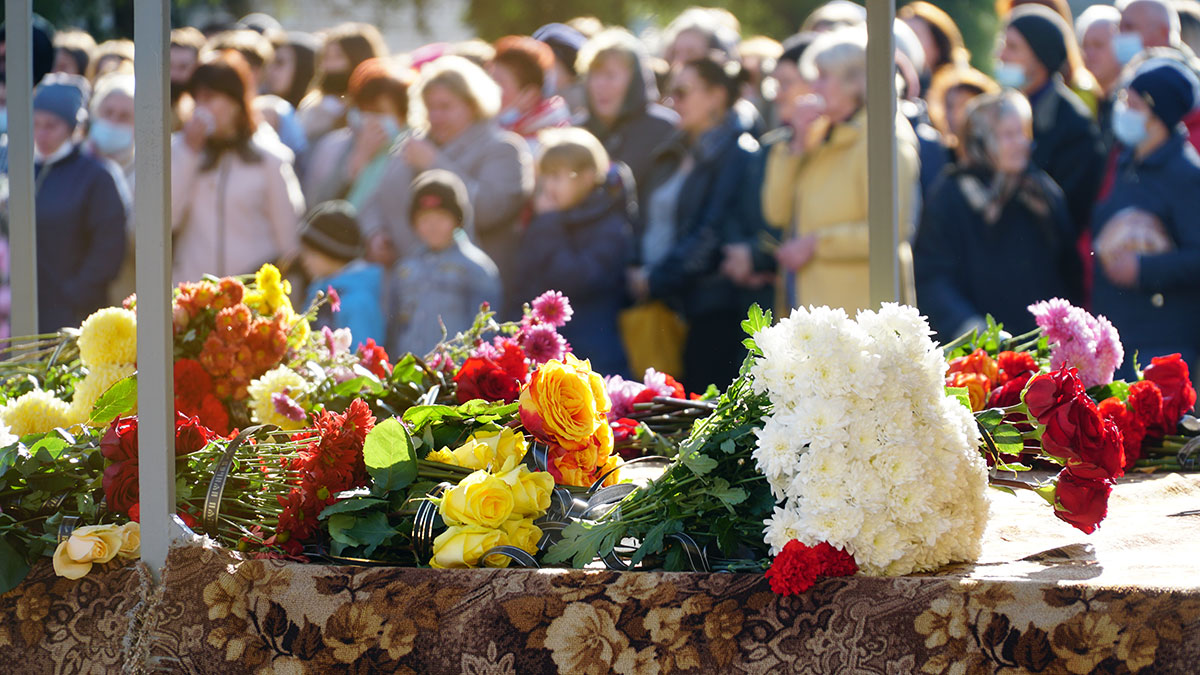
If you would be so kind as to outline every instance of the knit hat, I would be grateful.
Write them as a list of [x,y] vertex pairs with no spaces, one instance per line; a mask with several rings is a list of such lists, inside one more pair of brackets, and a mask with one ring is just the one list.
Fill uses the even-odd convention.
[[1173,128],[1196,106],[1197,79],[1187,68],[1173,62],[1162,60],[1144,64],[1127,88],[1138,93],[1146,102],[1153,114],[1163,122],[1166,127]]
[[1052,76],[1059,71],[1068,58],[1066,37],[1069,33],[1068,28],[1060,15],[1045,6],[1033,4],[1026,4],[1018,7],[1011,12],[1008,25],[1019,32],[1027,42],[1037,58]]
[[53,73],[46,76],[35,89],[33,99],[33,109],[52,113],[66,122],[72,130],[86,117],[86,108],[90,91],[89,83],[83,76],[58,73]]
[[333,258],[348,261],[360,257],[363,252],[363,242],[353,205],[343,200],[331,200],[317,205],[307,216],[301,228],[300,237],[302,243]]
[[558,61],[564,65],[568,70],[574,73],[577,54],[587,40],[586,36],[575,28],[561,23],[551,23],[541,27],[532,34],[533,38],[546,44],[552,49]]
[[450,213],[461,225],[465,225],[471,211],[466,187],[460,178],[450,171],[439,169],[424,171],[413,181],[411,188],[410,223],[414,222],[417,211],[436,209],[441,209]]
[[[32,60],[33,66],[32,81],[35,86],[52,70],[56,54],[56,49],[53,44],[55,34],[55,30],[52,24],[40,15],[33,13],[32,18]],[[5,42],[7,28],[6,23],[0,22],[0,42]]]

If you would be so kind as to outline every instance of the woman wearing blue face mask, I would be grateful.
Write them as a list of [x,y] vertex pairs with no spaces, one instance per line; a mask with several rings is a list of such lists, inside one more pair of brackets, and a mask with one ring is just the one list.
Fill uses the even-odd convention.
[[1200,209],[1200,158],[1190,144],[1180,121],[1195,107],[1200,84],[1187,68],[1166,60],[1155,60],[1141,66],[1114,106],[1113,132],[1122,147],[1113,186],[1106,199],[1097,206],[1094,217],[1098,266],[1094,287],[1093,310],[1110,318],[1121,334],[1127,358],[1118,376],[1132,376],[1134,353],[1143,367],[1155,356],[1179,352],[1191,364],[1200,352],[1200,223],[1196,219]]
[[[135,184],[134,147],[134,122],[135,112],[134,99],[135,77],[128,73],[112,73],[102,76],[97,82],[90,108],[91,111],[86,146],[93,156],[107,160],[119,168],[125,177],[126,201],[131,206]],[[127,223],[127,251],[120,271],[109,287],[109,302],[118,304],[135,291],[134,238],[134,223],[130,207],[130,217]]]
[[389,152],[407,131],[409,77],[381,57],[365,61],[356,67],[350,78],[348,94],[352,106],[347,112],[347,127],[333,131],[321,138],[313,150],[302,183],[308,203],[318,203],[344,198],[360,210],[370,201],[381,184],[395,185],[408,184],[408,180],[394,181],[386,179]]

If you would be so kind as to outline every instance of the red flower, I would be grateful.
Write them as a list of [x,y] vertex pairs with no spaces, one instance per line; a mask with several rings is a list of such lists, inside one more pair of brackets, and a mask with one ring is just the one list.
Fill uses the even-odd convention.
[[136,459],[114,462],[104,470],[102,483],[108,510],[125,515],[130,508],[139,501],[138,490],[138,465]]
[[1107,481],[1074,476],[1069,468],[1059,473],[1055,494],[1055,516],[1087,534],[1094,532],[1100,522],[1106,517],[1108,500],[1111,490],[1111,483]]
[[188,407],[198,406],[202,399],[213,392],[213,379],[199,362],[193,359],[180,359],[174,362],[174,384],[176,400],[184,402]]
[[1076,369],[1064,366],[1058,370],[1034,377],[1023,395],[1023,399],[1031,416],[1044,424],[1046,418],[1059,407],[1070,403],[1083,393],[1083,386]]
[[223,436],[230,432],[229,414],[224,404],[214,395],[210,394],[201,401],[197,415],[206,427]]
[[214,436],[213,432],[204,426],[197,417],[190,417],[181,413],[177,413],[175,451],[176,456],[185,455],[203,449]]
[[1006,351],[1000,353],[997,358],[997,363],[1000,371],[999,384],[1003,385],[1012,380],[1027,374],[1036,374],[1039,369],[1038,365],[1032,355],[1027,352],[1020,352]]
[[499,352],[499,357],[495,359],[496,364],[508,374],[521,382],[525,381],[528,374],[528,367],[525,353],[515,339],[509,338],[495,340],[495,347]]
[[1124,475],[1125,458],[1122,434],[1117,424],[1110,420],[1104,420],[1101,443],[1082,447],[1079,453],[1079,459],[1069,459],[1067,466],[1071,473],[1080,478],[1105,479],[1114,479]]
[[988,394],[990,390],[991,382],[987,377],[979,373],[959,371],[948,374],[945,383],[947,387],[966,388],[972,411],[977,412],[983,410],[988,400]]
[[997,381],[999,376],[998,365],[983,349],[976,349],[973,353],[953,360],[949,365],[948,374],[959,373],[974,373],[983,376],[988,381],[985,389],[990,390],[994,384],[999,384]]
[[[1130,410],[1125,404],[1115,397],[1111,397],[1099,403],[1099,409],[1103,417],[1114,422],[1120,430],[1122,438],[1125,458],[1124,469],[1129,470],[1141,456],[1141,448],[1146,432],[1146,426],[1134,410]],[[1156,386],[1151,383],[1149,388],[1154,394],[1158,394]],[[1134,398],[1131,392],[1130,400],[1132,404]]]
[[1020,403],[1023,391],[1032,377],[1032,373],[1025,372],[1006,382],[998,388],[992,391],[987,402],[987,408],[1007,408]]
[[118,462],[128,460],[136,460],[138,456],[138,423],[136,417],[115,419],[110,425],[100,444],[101,454],[111,461]]
[[1128,400],[1131,411],[1146,426],[1156,425],[1162,419],[1163,399],[1162,391],[1156,383],[1148,380],[1143,380],[1131,384]]
[[1082,460],[1086,457],[1097,457],[1102,456],[1105,430],[1104,422],[1094,402],[1083,393],[1077,393],[1074,399],[1056,406],[1039,420],[1045,427],[1041,438],[1043,449],[1049,454],[1064,459]]
[[360,345],[358,349],[358,355],[364,367],[381,379],[388,377],[391,373],[392,367],[385,349],[381,346],[376,344],[373,338],[369,338],[366,342]]
[[454,379],[457,385],[457,399],[461,404],[474,399],[511,403],[516,401],[520,394],[520,381],[490,359],[472,357],[465,361]]
[[1156,429],[1164,434],[1173,434],[1184,415],[1191,412],[1196,404],[1197,396],[1190,379],[1188,366],[1179,353],[1154,358],[1143,374],[1144,379],[1156,383],[1161,391],[1163,400],[1162,415]]
[[826,542],[822,542],[814,547],[809,547],[795,539],[787,543],[765,574],[773,591],[781,595],[791,595],[805,592],[821,577],[848,576],[858,572],[858,567],[852,556],[840,549],[836,549]]

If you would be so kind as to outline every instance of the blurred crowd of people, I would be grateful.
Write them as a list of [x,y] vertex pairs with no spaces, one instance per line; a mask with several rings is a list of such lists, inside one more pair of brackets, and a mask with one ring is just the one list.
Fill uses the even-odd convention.
[[[522,303],[552,288],[569,296],[575,313],[563,336],[602,373],[631,373],[651,366],[677,374],[694,390],[733,378],[742,359],[740,321],[753,301],[785,313],[800,304],[865,309],[868,299],[866,16],[862,6],[838,0],[816,9],[790,38],[742,37],[737,18],[723,9],[691,8],[655,34],[639,36],[588,17],[543,26],[531,35],[389,48],[372,25],[348,22],[317,35],[290,32],[268,15],[253,14],[232,25],[173,29],[170,42],[171,200],[174,282],[250,272],[274,262],[292,279],[297,304],[335,290],[340,311],[322,310],[321,321],[401,352],[425,353],[469,324],[484,301],[503,319],[520,318]],[[1066,0],[996,0],[1000,21],[991,76],[973,68],[959,28],[934,2],[904,4],[894,27],[899,250],[903,300],[919,306],[944,341],[983,324],[989,314],[1015,334],[1033,327],[1026,305],[1056,295],[1089,306],[1119,327],[1129,356],[1181,352],[1190,362],[1200,350],[1200,88],[1200,1],[1124,0],[1073,15]],[[34,125],[40,329],[54,331],[132,293],[136,232],[163,224],[134,221],[134,44],[37,22],[34,31]],[[0,136],[0,166],[7,175],[7,136]]]

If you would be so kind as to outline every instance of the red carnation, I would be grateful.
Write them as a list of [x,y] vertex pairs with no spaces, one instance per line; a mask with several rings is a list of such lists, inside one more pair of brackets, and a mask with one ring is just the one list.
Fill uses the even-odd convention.
[[1156,383],[1161,391],[1163,400],[1162,415],[1156,429],[1164,434],[1172,434],[1176,432],[1179,421],[1187,414],[1191,412],[1196,404],[1197,396],[1190,379],[1188,366],[1179,353],[1154,358],[1143,374],[1144,379]]
[[814,547],[809,547],[795,539],[787,543],[765,574],[774,592],[781,595],[791,595],[805,592],[821,577],[848,576],[857,573],[858,567],[852,556],[841,549],[836,549],[826,542],[822,542]]
[[138,422],[136,417],[114,419],[100,443],[101,454],[106,458],[115,462],[130,460],[136,461],[138,454]]
[[510,403],[516,401],[520,393],[520,381],[489,358],[471,357],[465,361],[454,379],[457,385],[457,400],[461,403],[476,399]]
[[197,406],[205,395],[211,394],[213,390],[213,379],[199,362],[193,359],[179,359],[174,364],[174,380],[175,396],[190,406]]
[[1132,414],[1148,426],[1156,425],[1162,417],[1163,399],[1162,391],[1156,383],[1148,380],[1142,380],[1131,385],[1128,400]]
[[1111,490],[1111,482],[1088,478],[1080,478],[1071,473],[1070,469],[1065,469],[1059,474],[1054,496],[1055,516],[1087,534],[1094,532],[1100,522],[1106,517],[1108,500]]
[[102,484],[108,509],[116,513],[127,514],[129,509],[139,501],[138,490],[139,471],[136,459],[114,462],[104,470]]
[[858,572],[857,563],[849,553],[842,549],[835,548],[827,542],[820,542],[813,550],[818,559],[823,576],[834,577],[849,576]]
[[[1141,446],[1146,434],[1146,426],[1135,411],[1128,408],[1126,404],[1115,397],[1111,397],[1099,403],[1099,409],[1103,417],[1116,423],[1121,432],[1125,462],[1124,466],[1126,470],[1130,469],[1141,456]],[[1150,382],[1150,389],[1155,395],[1159,395],[1155,385]],[[1131,391],[1130,404],[1135,400]]]
[[522,382],[526,380],[528,373],[528,367],[524,351],[514,338],[506,338],[496,340],[495,346],[499,353],[499,357],[495,359],[496,363],[504,372]]
[[229,414],[224,404],[214,395],[210,394],[201,401],[197,415],[206,427],[223,436],[230,432]]
[[1076,369],[1064,366],[1058,370],[1032,378],[1022,398],[1032,416],[1044,424],[1046,419],[1055,409],[1072,401],[1084,391]]
[[996,359],[1000,372],[999,383],[1003,384],[1027,374],[1036,374],[1039,369],[1038,364],[1030,353],[1024,352],[1005,351],[1000,353]]
[[364,367],[381,379],[388,377],[392,369],[387,353],[383,347],[375,343],[374,338],[369,338],[365,343],[360,345],[358,351],[358,355]]

